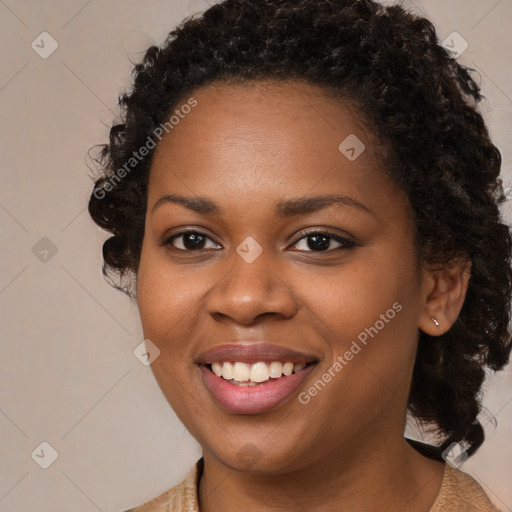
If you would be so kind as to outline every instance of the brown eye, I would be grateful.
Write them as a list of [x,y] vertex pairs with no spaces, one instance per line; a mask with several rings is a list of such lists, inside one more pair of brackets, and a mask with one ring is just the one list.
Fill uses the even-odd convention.
[[[205,234],[197,231],[187,231],[176,234],[166,240],[165,244],[171,246],[175,249],[185,251],[197,251],[207,249],[221,247]],[[207,247],[209,242],[213,243],[213,246]]]
[[[293,244],[293,247],[297,248],[297,250],[308,252],[326,252],[336,250],[350,249],[355,247],[355,243],[345,238],[335,234],[327,232],[312,232],[303,237]],[[332,247],[333,242],[339,246]]]

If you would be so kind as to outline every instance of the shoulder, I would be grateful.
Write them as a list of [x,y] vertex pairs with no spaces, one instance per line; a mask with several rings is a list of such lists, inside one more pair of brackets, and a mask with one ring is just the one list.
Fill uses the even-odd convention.
[[446,463],[444,476],[439,494],[430,512],[501,512],[492,503],[485,492],[473,477],[465,473]]
[[179,484],[163,493],[157,497],[125,512],[198,512],[198,506],[197,487],[202,471],[202,467],[203,459],[199,459],[190,470],[184,480]]

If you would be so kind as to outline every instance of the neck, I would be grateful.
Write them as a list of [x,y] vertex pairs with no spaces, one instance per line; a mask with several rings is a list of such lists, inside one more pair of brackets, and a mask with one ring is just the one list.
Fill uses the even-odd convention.
[[357,439],[356,449],[336,449],[297,469],[280,473],[260,473],[234,470],[221,462],[212,453],[204,452],[204,468],[199,488],[200,512],[232,512],[244,509],[267,512],[305,509],[311,511],[333,512],[361,510],[399,510],[403,512],[428,512],[435,500],[440,488],[444,470],[443,464],[422,456],[401,437],[393,443],[387,442],[370,443],[363,439]]

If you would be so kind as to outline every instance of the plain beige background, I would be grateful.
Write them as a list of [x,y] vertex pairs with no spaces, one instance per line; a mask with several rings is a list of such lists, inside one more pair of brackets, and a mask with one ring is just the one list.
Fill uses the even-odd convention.
[[[101,243],[106,237],[90,220],[86,208],[91,186],[85,155],[90,146],[105,142],[120,91],[130,85],[131,61],[140,60],[142,50],[154,42],[160,44],[169,30],[184,17],[207,6],[203,1],[172,0],[122,1],[96,0],[48,1],[0,0],[1,65],[0,70],[0,153],[1,157],[0,214],[2,252],[0,262],[0,327],[1,331],[0,389],[0,512],[95,512],[117,512],[143,502],[179,482],[200,454],[199,447],[185,430],[163,398],[149,370],[134,357],[133,350],[142,340],[137,311],[128,299],[108,286],[101,277]],[[470,45],[458,60],[480,71],[482,89],[487,99],[482,108],[494,140],[502,151],[506,184],[512,188],[512,127],[511,0],[418,0],[410,6],[432,18],[442,41],[456,30]],[[495,503],[504,511],[512,511],[512,375],[510,368],[488,381],[485,405],[497,418],[498,430],[487,424],[487,441],[477,454],[461,467],[480,481]],[[53,450],[41,442],[48,442],[59,455],[47,470],[37,464],[49,461]],[[512,200],[503,208],[508,224],[512,218]],[[47,59],[39,55],[50,50],[52,44],[59,46]],[[56,43],[40,33],[47,31]]]

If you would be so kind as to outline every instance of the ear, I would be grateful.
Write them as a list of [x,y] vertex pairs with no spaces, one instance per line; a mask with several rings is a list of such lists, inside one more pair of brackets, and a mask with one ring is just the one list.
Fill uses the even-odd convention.
[[471,272],[471,262],[466,259],[457,259],[444,267],[433,270],[423,269],[423,281],[425,293],[425,300],[423,309],[420,314],[419,327],[423,332],[432,336],[439,336],[447,332],[457,320],[463,305],[466,295]]

